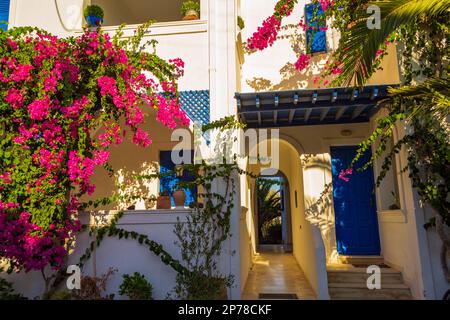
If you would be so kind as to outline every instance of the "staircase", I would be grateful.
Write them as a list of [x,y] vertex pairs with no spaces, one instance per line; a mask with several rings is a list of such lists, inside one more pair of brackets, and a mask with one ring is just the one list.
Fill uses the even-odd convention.
[[[344,257],[339,257],[340,263],[336,264],[329,264],[327,267],[329,293],[331,299],[366,300],[408,300],[412,299],[410,289],[404,284],[401,272],[395,270],[384,264],[383,257],[364,256]],[[375,289],[371,290],[367,288],[367,279],[371,274],[367,273],[367,267],[371,265],[379,265],[381,272],[381,289]]]

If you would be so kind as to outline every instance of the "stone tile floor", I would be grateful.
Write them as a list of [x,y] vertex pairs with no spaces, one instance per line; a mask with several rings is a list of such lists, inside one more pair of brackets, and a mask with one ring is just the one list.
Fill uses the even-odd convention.
[[261,253],[254,257],[253,263],[253,268],[250,272],[246,283],[242,297],[243,300],[254,300],[258,299],[260,293],[296,293],[299,300],[305,300],[316,299],[315,295],[301,268],[300,267],[291,253]]

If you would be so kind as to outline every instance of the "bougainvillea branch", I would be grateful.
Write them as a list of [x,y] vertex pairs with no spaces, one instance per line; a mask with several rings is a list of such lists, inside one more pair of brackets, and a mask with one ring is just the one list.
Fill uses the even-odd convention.
[[[9,259],[11,269],[42,270],[47,264],[58,270],[68,251],[68,246],[80,228],[77,211],[81,204],[80,198],[96,191],[91,179],[97,166],[108,168],[109,148],[113,145],[122,143],[128,131],[134,143],[143,147],[151,145],[149,130],[144,125],[144,115],[152,110],[156,115],[156,119],[169,128],[189,124],[189,120],[180,107],[176,82],[182,72],[183,62],[178,58],[167,63],[156,55],[137,46],[149,24],[145,24],[137,30],[136,36],[127,41],[114,41],[107,33],[86,30],[80,37],[58,38],[36,28],[17,28],[0,33],[0,132],[2,138],[0,142],[0,257]],[[92,134],[99,129],[101,134]]]

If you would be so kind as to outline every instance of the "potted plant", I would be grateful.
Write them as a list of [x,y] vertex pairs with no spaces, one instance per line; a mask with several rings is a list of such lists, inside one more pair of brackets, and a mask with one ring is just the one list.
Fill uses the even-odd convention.
[[157,199],[157,209],[170,209],[171,207],[171,199],[167,190],[161,191]]
[[103,9],[100,6],[96,5],[88,5],[84,10],[84,17],[87,23],[88,27],[98,27],[103,23],[104,13]]
[[186,196],[185,192],[180,186],[176,186],[175,189],[174,193],[173,191],[173,196],[176,209],[177,208],[184,208],[184,205],[186,200]]
[[190,0],[191,1],[186,1],[182,3],[181,10],[181,12],[183,16],[183,20],[195,20],[199,19],[200,15],[200,6],[199,2]]

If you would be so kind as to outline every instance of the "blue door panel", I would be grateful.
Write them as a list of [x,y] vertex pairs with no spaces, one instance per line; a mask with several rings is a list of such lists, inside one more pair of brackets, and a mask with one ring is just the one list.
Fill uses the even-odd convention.
[[355,169],[360,167],[370,159],[371,153],[367,152],[356,164],[348,182],[338,178],[341,170],[346,170],[352,162],[358,148],[357,146],[345,146],[343,147],[331,147],[331,153],[332,171],[333,197],[335,216],[337,248],[339,253],[343,255],[380,255],[380,247],[379,235],[374,188],[374,180],[372,168],[359,172]]

